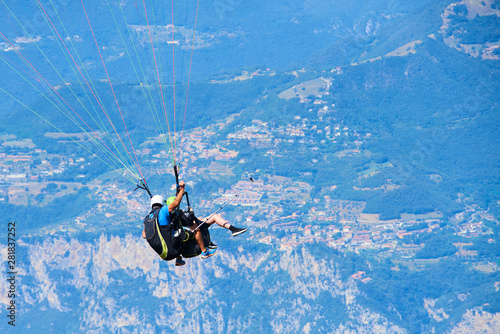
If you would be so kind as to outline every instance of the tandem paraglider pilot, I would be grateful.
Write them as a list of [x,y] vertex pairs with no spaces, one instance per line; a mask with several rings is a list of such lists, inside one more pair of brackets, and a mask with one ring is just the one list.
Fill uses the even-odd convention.
[[194,212],[190,209],[186,212],[182,211],[179,207],[185,192],[185,183],[180,180],[177,195],[169,198],[165,201],[163,196],[159,195],[152,196],[150,201],[151,209],[150,213],[144,218],[144,228],[142,235],[161,258],[168,261],[176,259],[175,266],[181,266],[185,264],[184,258],[194,257],[200,255],[204,259],[214,256],[217,246],[210,240],[209,227],[215,223],[231,231],[232,235],[236,236],[247,231],[246,228],[238,228],[233,226],[227,221],[217,214],[213,214],[203,221],[194,216]]

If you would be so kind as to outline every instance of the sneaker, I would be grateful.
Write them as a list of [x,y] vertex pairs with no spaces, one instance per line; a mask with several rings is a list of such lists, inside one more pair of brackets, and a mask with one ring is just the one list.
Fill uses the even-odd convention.
[[209,246],[208,244],[207,248],[212,249],[217,249],[218,247],[217,245],[210,241]]
[[181,259],[176,259],[175,266],[182,266],[186,264],[187,263],[183,260]]
[[212,256],[215,254],[216,250],[211,249],[207,249],[206,251],[201,253],[201,257],[204,259]]
[[235,227],[234,226],[231,230],[233,238],[234,237],[247,231],[247,228],[243,228],[243,229]]

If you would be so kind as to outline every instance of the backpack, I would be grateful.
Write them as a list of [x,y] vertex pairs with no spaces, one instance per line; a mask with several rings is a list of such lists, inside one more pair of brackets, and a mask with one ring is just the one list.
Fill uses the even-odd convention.
[[146,235],[146,239],[149,244],[161,258],[168,261],[173,259],[180,255],[180,251],[182,247],[182,243],[189,239],[189,233],[183,229],[177,219],[172,219],[171,224],[164,226],[159,226],[158,221],[159,209],[152,211],[144,218],[144,228]]
[[[171,224],[162,227],[158,223],[158,217],[160,208],[149,213],[144,219],[144,228],[146,235],[146,239],[149,244],[161,258],[167,261],[171,260],[181,255],[187,258],[196,256],[201,254],[201,250],[195,239],[193,234],[190,230],[186,230],[182,225],[189,226],[189,222],[195,221],[200,222],[193,214],[186,215],[183,211],[179,210],[171,215]],[[205,224],[200,227],[205,245],[208,245],[210,241],[208,226]]]

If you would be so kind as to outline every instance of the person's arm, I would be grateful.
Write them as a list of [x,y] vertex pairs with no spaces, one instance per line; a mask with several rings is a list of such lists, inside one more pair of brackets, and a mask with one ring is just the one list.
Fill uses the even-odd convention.
[[180,204],[185,191],[185,185],[184,181],[181,180],[179,183],[179,191],[174,201],[169,205],[168,210],[170,212],[174,211]]
[[142,236],[145,240],[146,236],[146,233],[144,229],[142,232]]

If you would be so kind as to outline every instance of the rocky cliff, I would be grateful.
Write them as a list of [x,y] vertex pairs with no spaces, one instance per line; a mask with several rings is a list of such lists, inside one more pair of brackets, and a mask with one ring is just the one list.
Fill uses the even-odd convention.
[[[280,333],[406,333],[405,329],[358,302],[363,296],[353,278],[342,274],[342,255],[322,256],[306,247],[284,252],[244,242],[240,245],[225,244],[214,257],[203,260],[199,258],[188,259],[185,267],[175,267],[172,262],[161,261],[143,240],[129,233],[123,236],[103,235],[94,240],[82,240],[58,237],[48,238],[41,242],[19,241],[18,255],[20,259],[17,292],[18,313],[15,330],[99,333],[103,332],[172,333],[245,333],[257,332]],[[462,321],[452,328],[451,333],[491,332],[500,329],[500,315],[473,309],[464,314]],[[3,278],[0,288],[3,318],[5,318],[8,284]],[[434,310],[429,313],[429,318],[444,313]],[[13,330],[4,319],[0,327]],[[426,300],[426,308],[433,309],[432,301]],[[2,247],[2,257],[6,263],[7,253]]]

